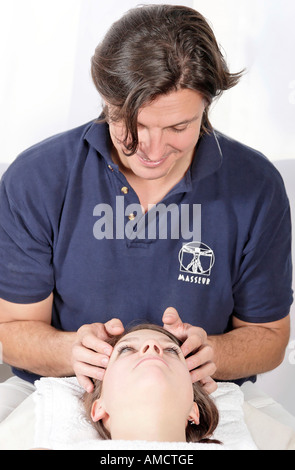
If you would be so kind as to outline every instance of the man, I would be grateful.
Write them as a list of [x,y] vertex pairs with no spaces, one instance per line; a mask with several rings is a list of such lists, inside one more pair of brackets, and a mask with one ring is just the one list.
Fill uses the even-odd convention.
[[216,387],[210,376],[218,380],[236,380],[239,384],[277,366],[282,360],[289,336],[289,311],[291,303],[290,217],[288,201],[281,178],[273,167],[261,154],[230,139],[213,130],[207,117],[213,98],[237,84],[241,74],[230,74],[211,29],[203,17],[190,8],[166,5],[140,7],[132,10],[113,26],[95,52],[92,62],[92,75],[96,86],[104,101],[104,112],[99,120],[47,140],[26,151],[13,164],[2,179],[0,199],[0,298],[0,340],[3,344],[4,361],[13,366],[16,377],[1,387],[2,420],[22,398],[15,399],[15,389],[34,391],[33,381],[40,376],[66,376],[76,374],[81,385],[90,392],[93,388],[92,378],[102,378],[112,350],[104,341],[110,335],[120,334],[133,320],[162,323],[185,342],[182,347],[193,381],[200,380],[209,393]]

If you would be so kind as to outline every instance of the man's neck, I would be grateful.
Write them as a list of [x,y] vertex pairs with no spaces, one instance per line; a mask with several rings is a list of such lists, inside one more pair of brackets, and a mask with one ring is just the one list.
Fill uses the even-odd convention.
[[162,178],[156,179],[143,179],[134,174],[131,169],[123,165],[115,149],[112,150],[112,160],[119,165],[119,169],[124,175],[130,185],[136,193],[139,199],[140,203],[144,210],[144,212],[147,212],[149,204],[151,206],[157,204],[164,199],[164,198],[182,179],[188,170],[192,159],[191,155],[188,162],[187,159],[182,159],[180,166],[179,164],[166,175]]

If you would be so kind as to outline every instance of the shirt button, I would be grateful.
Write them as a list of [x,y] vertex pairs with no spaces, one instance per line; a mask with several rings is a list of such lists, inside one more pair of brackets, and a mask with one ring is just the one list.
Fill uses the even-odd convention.
[[108,165],[108,168],[112,171],[114,171],[111,165]]
[[128,190],[129,192],[128,187],[125,186],[121,188],[121,192],[126,195],[127,193],[128,195]]
[[131,221],[135,219],[136,217],[134,213],[131,213],[128,217],[129,220]]

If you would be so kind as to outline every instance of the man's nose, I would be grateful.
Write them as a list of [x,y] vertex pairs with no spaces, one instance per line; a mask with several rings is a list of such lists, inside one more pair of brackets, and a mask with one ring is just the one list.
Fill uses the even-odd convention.
[[166,146],[162,132],[163,131],[157,130],[155,131],[146,131],[140,140],[141,147],[144,152],[148,157],[148,158],[152,160],[157,161],[162,158],[165,153],[165,148]]
[[163,350],[161,346],[157,341],[153,340],[148,340],[142,345],[141,350],[141,354],[144,355],[149,354],[153,355],[157,355],[162,356],[163,354]]

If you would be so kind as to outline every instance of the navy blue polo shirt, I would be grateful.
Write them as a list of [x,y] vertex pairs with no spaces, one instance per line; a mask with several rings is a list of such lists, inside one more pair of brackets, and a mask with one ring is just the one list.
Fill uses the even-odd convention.
[[[147,321],[160,324],[164,310],[169,306],[176,307],[183,321],[204,328],[208,334],[222,334],[231,328],[232,314],[246,322],[260,323],[276,321],[288,315],[292,301],[291,278],[291,237],[289,204],[281,177],[273,166],[263,155],[215,131],[200,138],[192,165],[184,177],[158,205],[145,214],[140,213],[138,197],[110,156],[111,143],[107,124],[92,122],[48,139],[30,148],[18,157],[3,176],[0,188],[0,297],[11,302],[24,304],[38,302],[54,293],[52,325],[61,330],[76,331],[82,324],[107,321],[114,317],[120,318],[125,327],[136,321]],[[37,376],[14,368],[16,374],[32,382]]]

